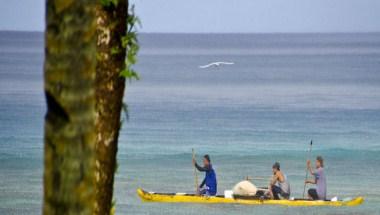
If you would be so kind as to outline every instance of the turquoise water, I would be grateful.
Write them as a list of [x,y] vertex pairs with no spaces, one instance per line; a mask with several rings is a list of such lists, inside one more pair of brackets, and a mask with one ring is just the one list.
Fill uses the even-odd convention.
[[[141,50],[137,69],[142,77],[141,81],[128,83],[126,98],[130,113],[130,119],[122,128],[118,158],[119,166],[115,187],[118,214],[333,214],[380,214],[380,188],[378,184],[380,173],[380,34],[285,34],[187,35],[143,34],[141,38]],[[39,33],[0,32],[0,214],[39,214],[41,209],[42,189],[43,119],[45,108],[42,85],[43,37]],[[194,181],[191,163],[191,148],[195,149],[198,155],[209,153],[217,172],[219,193],[230,188],[246,176],[269,176],[273,161],[280,162],[291,183],[293,196],[298,197],[302,195],[306,153],[310,139],[314,141],[312,156],[321,155],[325,157],[329,197],[337,196],[341,198],[363,195],[367,200],[362,206],[351,208],[295,208],[268,206],[262,207],[231,205],[203,205],[142,203],[135,194],[136,188],[141,187],[152,191],[171,192],[192,192]],[[235,65],[211,69],[199,69],[197,66],[220,60],[235,62]],[[266,182],[258,181],[257,185],[266,185]]]

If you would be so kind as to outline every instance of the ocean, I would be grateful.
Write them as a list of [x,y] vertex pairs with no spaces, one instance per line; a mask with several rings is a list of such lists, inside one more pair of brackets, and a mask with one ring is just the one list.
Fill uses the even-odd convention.
[[[142,79],[138,81],[127,82],[125,101],[128,105],[130,118],[123,125],[119,140],[118,167],[115,184],[116,213],[141,215],[184,214],[323,214],[380,214],[380,87],[380,33],[339,33],[335,34],[143,34],[139,36],[141,48],[136,68]],[[4,32],[0,33],[0,214],[40,214],[42,205],[43,143],[43,120],[46,109],[43,93],[43,34],[31,32]],[[336,196],[342,199],[347,197],[364,196],[364,204],[354,208],[259,206],[144,203],[135,195],[138,186],[150,191],[167,192],[194,192],[194,176],[191,161],[191,149],[195,149],[199,162],[203,154],[209,154],[217,174],[219,195],[247,176],[260,177],[270,177],[272,163],[278,161],[289,179],[293,197],[302,197],[307,151],[313,139],[312,159],[321,154],[325,159],[328,191],[328,198]],[[201,70],[199,66],[213,61],[230,61],[236,64]],[[267,186],[267,181],[253,181],[259,186]],[[204,175],[198,173],[200,181]]]

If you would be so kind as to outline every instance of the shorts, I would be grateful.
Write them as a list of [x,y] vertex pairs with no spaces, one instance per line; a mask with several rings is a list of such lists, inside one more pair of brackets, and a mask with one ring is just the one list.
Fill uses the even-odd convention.
[[308,193],[310,197],[314,200],[318,200],[319,199],[318,194],[316,190],[317,189],[312,188],[308,190]]
[[273,185],[272,187],[272,191],[274,199],[279,200],[280,198],[279,196],[283,197],[285,199],[289,199],[290,194],[283,192],[281,188],[279,186]]

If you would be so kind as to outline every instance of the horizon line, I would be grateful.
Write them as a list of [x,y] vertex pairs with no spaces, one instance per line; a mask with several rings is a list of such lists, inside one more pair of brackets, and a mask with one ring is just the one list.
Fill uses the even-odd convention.
[[[307,32],[299,31],[293,31],[285,32],[287,31],[259,32],[149,32],[143,31],[145,32],[136,32],[139,34],[376,34],[380,33],[380,31],[311,31]],[[30,33],[43,33],[46,31],[34,30],[18,30],[0,29],[0,32],[16,32],[23,33],[21,32]]]

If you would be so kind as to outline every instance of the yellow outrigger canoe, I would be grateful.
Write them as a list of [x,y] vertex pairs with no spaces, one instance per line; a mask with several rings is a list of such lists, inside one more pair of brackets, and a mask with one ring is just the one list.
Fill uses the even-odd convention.
[[295,206],[337,206],[335,207],[344,206],[357,206],[363,203],[364,199],[363,197],[357,197],[353,199],[344,201],[324,201],[320,200],[316,201],[302,199],[288,200],[267,200],[255,199],[233,198],[226,198],[223,196],[203,196],[191,194],[181,193],[160,193],[148,192],[144,190],[139,188],[137,189],[137,193],[142,200],[148,202],[154,202],[177,203],[191,203],[214,204],[235,204],[258,205],[272,205]]

